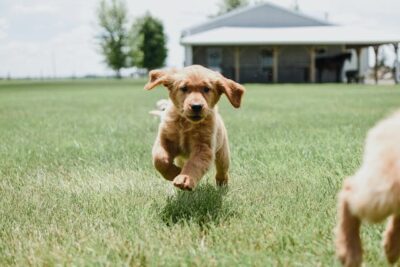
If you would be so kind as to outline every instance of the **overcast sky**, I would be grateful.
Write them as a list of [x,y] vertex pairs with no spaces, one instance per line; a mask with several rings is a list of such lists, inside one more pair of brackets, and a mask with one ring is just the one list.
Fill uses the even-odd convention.
[[[111,73],[102,62],[102,58],[98,51],[94,37],[97,31],[95,12],[99,0],[0,0],[0,77],[6,77],[9,72],[12,77],[36,76],[35,77],[56,75],[61,76]],[[168,37],[168,43],[169,55],[167,61],[168,66],[182,66],[183,58],[183,49],[179,44],[179,38],[182,29],[207,20],[207,16],[217,12],[219,0],[203,0],[199,1],[177,0],[127,0],[131,22],[136,17],[141,15],[148,11],[163,21]],[[400,0],[381,0],[377,1],[355,0],[298,0],[300,9],[304,13],[324,19],[326,13],[330,22],[349,25],[360,25],[368,27],[382,27],[386,30],[400,34]],[[295,0],[269,0],[271,2],[284,7],[292,8]]]

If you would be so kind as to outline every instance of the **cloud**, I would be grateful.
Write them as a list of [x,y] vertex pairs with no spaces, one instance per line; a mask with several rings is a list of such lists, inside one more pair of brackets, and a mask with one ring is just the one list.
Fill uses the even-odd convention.
[[102,59],[97,52],[97,47],[94,38],[94,29],[86,24],[66,32],[60,34],[49,40],[40,42],[34,41],[11,41],[0,43],[0,58],[2,58],[2,64],[0,64],[0,76],[4,76],[10,73],[12,77],[21,77],[30,76],[41,77],[66,76],[74,75],[79,76],[83,76],[87,74],[109,74],[109,72],[102,63]]
[[83,25],[68,32],[59,35],[50,41],[48,45],[52,47],[57,68],[57,72],[61,75],[66,75],[70,74],[81,75],[97,73],[107,73],[105,66],[101,63],[102,59],[98,52],[98,47],[94,36],[96,33],[94,28],[88,25]]
[[1,18],[0,19],[0,40],[5,39],[6,39],[7,35],[8,24],[6,20],[7,19]]
[[42,14],[40,15],[52,14],[56,13],[59,9],[57,7],[51,4],[47,3],[48,4],[30,4],[32,5],[26,4],[17,4],[12,7],[12,12],[16,14],[23,15]]

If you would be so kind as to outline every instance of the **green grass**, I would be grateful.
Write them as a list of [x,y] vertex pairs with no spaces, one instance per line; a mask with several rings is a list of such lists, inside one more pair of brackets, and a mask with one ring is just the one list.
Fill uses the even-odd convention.
[[[367,130],[379,119],[400,105],[400,87],[328,85],[286,85],[280,86],[248,85],[242,109],[234,110],[224,98],[220,106],[229,134],[232,153],[231,181],[228,190],[217,189],[210,172],[194,192],[178,192],[154,170],[151,164],[151,147],[157,131],[157,120],[148,115],[156,100],[167,95],[166,90],[160,88],[150,92],[143,91],[143,82],[125,81],[77,81],[73,82],[0,82],[0,265],[37,266],[69,265],[82,266],[337,266],[332,243],[332,229],[335,223],[336,195],[345,176],[353,173],[360,164],[363,141]],[[366,266],[381,266],[386,264],[380,246],[381,226],[364,226],[363,233]]]

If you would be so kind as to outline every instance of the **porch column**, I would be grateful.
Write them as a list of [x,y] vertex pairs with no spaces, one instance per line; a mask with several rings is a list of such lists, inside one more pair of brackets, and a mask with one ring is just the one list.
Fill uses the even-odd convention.
[[379,61],[378,57],[379,53],[379,45],[377,45],[373,47],[374,52],[375,56],[375,61],[374,72],[374,76],[375,84],[378,84],[378,72],[379,64],[378,60]]
[[236,82],[240,82],[240,47],[235,47],[234,56],[235,72],[235,80]]
[[273,50],[273,83],[278,83],[279,75],[278,68],[279,70],[279,49],[278,47],[274,47]]
[[392,45],[394,45],[395,57],[396,55],[395,64],[394,79],[396,84],[399,84],[400,80],[399,82],[400,69],[399,71],[400,66],[399,57],[399,44],[397,43],[396,43]]
[[361,83],[361,47],[356,47],[355,50],[356,50],[357,58],[357,78],[356,78],[358,83]]
[[315,83],[316,80],[315,79],[316,74],[315,69],[316,66],[315,61],[315,49],[312,45],[309,49],[310,58],[309,73],[309,82],[311,83]]
[[188,45],[185,45],[185,53],[184,66],[189,66],[193,64],[193,50],[192,46]]

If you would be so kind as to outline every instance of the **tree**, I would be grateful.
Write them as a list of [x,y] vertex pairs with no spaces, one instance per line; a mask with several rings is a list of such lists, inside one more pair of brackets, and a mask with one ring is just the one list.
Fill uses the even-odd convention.
[[250,3],[249,2],[248,0],[221,0],[220,4],[219,5],[219,11],[217,15],[221,15],[231,11],[238,8],[246,6]]
[[120,70],[127,65],[127,37],[128,39],[126,26],[127,22],[127,10],[125,2],[122,0],[111,0],[110,5],[104,0],[102,0],[97,11],[98,21],[102,31],[98,37],[100,47],[106,63],[109,67],[115,71],[117,79],[121,77]]
[[162,22],[156,18],[152,17],[148,12],[146,15],[136,20],[132,26],[130,37],[131,49],[130,55],[132,59],[131,64],[132,65],[144,68],[150,70],[161,67],[164,65],[167,54],[166,42],[167,40]]

